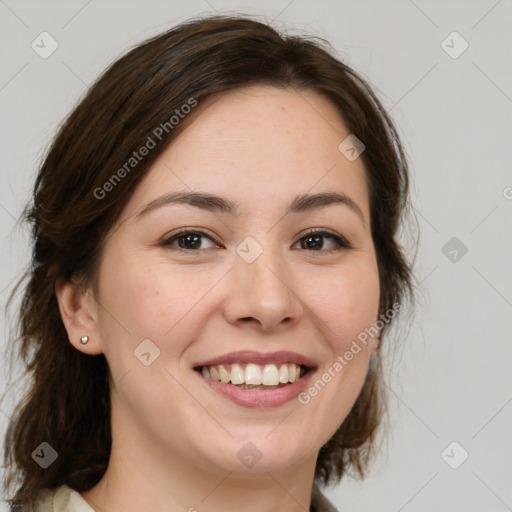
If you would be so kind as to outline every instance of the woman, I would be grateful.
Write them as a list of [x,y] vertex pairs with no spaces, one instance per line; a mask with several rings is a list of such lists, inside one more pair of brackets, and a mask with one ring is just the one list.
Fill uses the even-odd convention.
[[53,511],[174,510],[335,511],[318,486],[337,481],[346,473],[364,474],[383,407],[379,348],[402,303],[411,293],[411,272],[395,237],[407,203],[408,178],[406,161],[393,125],[367,83],[314,40],[280,35],[269,26],[246,18],[220,16],[191,20],[134,48],[105,72],[63,124],[39,172],[27,218],[33,228],[33,256],[20,314],[20,352],[34,381],[9,424],[5,442],[10,488],[18,484],[9,502],[21,510]]

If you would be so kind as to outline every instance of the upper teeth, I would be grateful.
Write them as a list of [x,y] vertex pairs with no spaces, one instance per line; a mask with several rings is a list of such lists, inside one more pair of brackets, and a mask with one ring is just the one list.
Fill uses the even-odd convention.
[[283,364],[279,367],[274,364],[258,365],[251,363],[244,365],[236,364],[226,365],[203,366],[200,371],[206,378],[210,378],[224,383],[241,384],[265,385],[274,386],[280,383],[292,383],[300,379],[301,373],[301,366],[293,363]]

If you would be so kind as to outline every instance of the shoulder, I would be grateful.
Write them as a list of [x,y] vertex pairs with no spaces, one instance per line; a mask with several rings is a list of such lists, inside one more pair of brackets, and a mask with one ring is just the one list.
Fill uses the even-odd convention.
[[[53,490],[47,489],[41,492],[40,498],[36,507],[36,512],[95,512],[83,499],[78,492],[65,485],[63,485],[58,488]],[[312,488],[311,503],[311,509],[315,512],[338,512],[332,503],[325,497],[316,484]]]
[[316,483],[312,487],[311,502],[311,512],[339,512],[336,508],[324,495],[320,490]]
[[95,512],[76,491],[65,485],[63,485],[55,489],[46,489],[42,491],[36,507],[36,512]]

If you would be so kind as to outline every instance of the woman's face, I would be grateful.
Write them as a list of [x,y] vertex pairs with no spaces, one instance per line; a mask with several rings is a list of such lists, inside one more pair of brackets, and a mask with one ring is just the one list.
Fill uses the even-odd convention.
[[[348,160],[337,147],[349,134],[332,105],[316,93],[258,86],[226,94],[213,103],[164,151],[134,193],[106,242],[97,277],[97,338],[111,370],[114,445],[136,439],[137,449],[180,465],[241,473],[255,471],[283,471],[306,466],[313,472],[318,451],[345,419],[362,386],[374,346],[369,342],[347,362],[344,355],[358,335],[377,321],[379,294],[378,272],[370,228],[368,191],[362,159]],[[267,383],[281,381],[277,388],[247,389],[214,378],[258,379],[260,372]],[[284,384],[286,371],[290,380],[294,362],[308,366],[308,373],[296,382]],[[344,357],[341,371],[334,363]]]

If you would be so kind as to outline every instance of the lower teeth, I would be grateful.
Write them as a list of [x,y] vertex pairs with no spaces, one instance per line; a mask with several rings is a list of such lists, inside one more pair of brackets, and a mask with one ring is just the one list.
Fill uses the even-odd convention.
[[284,386],[288,384],[270,385],[260,385],[240,384],[231,384],[233,385],[240,388],[244,389],[257,390],[267,390],[276,389]]

